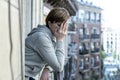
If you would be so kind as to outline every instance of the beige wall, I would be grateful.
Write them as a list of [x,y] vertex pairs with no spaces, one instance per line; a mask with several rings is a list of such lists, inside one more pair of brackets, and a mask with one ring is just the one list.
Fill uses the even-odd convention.
[[8,0],[0,0],[0,38],[1,36],[0,41],[0,80],[19,80],[23,79],[20,77],[22,76],[21,72],[22,68],[21,66],[22,60],[21,62],[22,46],[21,39],[22,39],[20,35],[20,30],[21,28],[19,20],[19,11],[18,0],[11,0],[10,5],[9,4]]
[[[43,14],[43,0],[0,0],[0,38],[1,36],[0,41],[0,80],[25,80],[23,79],[24,75],[24,42],[26,35],[30,32],[32,28],[37,26],[37,24],[42,24],[43,20],[42,16]],[[19,7],[19,3],[20,1],[20,5]],[[33,5],[30,4],[32,3]]]

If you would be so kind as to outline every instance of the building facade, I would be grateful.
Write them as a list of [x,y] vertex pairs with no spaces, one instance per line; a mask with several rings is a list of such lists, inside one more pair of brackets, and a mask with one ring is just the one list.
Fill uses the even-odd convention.
[[103,31],[103,44],[104,50],[107,56],[112,56],[117,59],[119,60],[120,54],[119,56],[120,50],[119,52],[120,44],[120,32],[110,28],[105,28]]
[[[69,43],[70,46],[74,43],[76,47],[76,53],[72,53],[77,56],[77,60],[74,65],[76,66],[75,74],[75,78],[78,80],[92,80],[90,79],[100,80],[101,76],[101,43],[101,19],[102,9],[99,7],[97,7],[90,2],[89,2],[82,0],[77,0],[78,2],[79,7],[78,11],[74,17],[71,17],[69,28],[69,33],[67,34],[71,34],[71,43]],[[75,57],[74,60],[76,60]],[[72,38],[73,37],[75,38]]]

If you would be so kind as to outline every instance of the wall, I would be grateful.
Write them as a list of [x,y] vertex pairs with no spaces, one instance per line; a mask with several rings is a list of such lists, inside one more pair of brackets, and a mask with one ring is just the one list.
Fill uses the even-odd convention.
[[23,70],[22,61],[23,63],[22,58],[23,47],[22,38],[23,40],[22,35],[22,27],[21,27],[19,12],[20,14],[20,5],[19,7],[20,3],[19,2],[23,1],[21,0],[0,0],[0,38],[1,36],[0,43],[0,70],[1,68],[0,73],[0,80],[21,80],[22,78],[23,71],[21,70]]

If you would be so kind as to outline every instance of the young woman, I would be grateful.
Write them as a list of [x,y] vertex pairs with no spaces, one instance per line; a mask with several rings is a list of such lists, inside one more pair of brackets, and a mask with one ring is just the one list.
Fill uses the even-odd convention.
[[48,80],[48,67],[50,66],[53,70],[61,72],[63,70],[64,66],[65,56],[63,44],[63,40],[67,32],[67,21],[69,18],[70,17],[68,11],[66,9],[62,8],[53,8],[49,13],[46,19],[46,25],[38,25],[38,27],[33,29],[28,35],[25,41],[25,79],[28,80],[34,80],[35,76],[40,73],[43,68],[44,68],[41,78],[41,80]]

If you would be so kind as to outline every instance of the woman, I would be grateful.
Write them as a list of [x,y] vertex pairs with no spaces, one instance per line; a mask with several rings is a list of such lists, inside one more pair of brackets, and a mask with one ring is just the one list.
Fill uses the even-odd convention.
[[53,8],[49,13],[46,19],[46,25],[38,25],[38,27],[33,29],[28,35],[25,41],[25,79],[28,80],[34,80],[35,76],[40,73],[43,68],[44,68],[41,78],[41,80],[48,80],[46,76],[48,72],[48,67],[50,66],[53,70],[61,72],[62,71],[64,67],[65,53],[64,54],[63,40],[67,32],[67,21],[69,18],[70,17],[68,11],[66,9],[62,8]]

